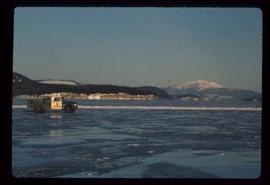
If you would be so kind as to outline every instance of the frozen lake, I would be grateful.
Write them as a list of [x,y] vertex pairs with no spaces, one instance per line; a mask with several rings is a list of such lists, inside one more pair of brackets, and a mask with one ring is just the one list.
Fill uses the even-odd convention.
[[[260,176],[261,158],[261,119],[260,102],[236,102],[232,101],[206,102],[178,101],[170,100],[135,101],[103,100],[76,100],[80,105],[85,107],[77,110],[74,114],[49,112],[42,114],[37,114],[25,108],[14,108],[12,118],[12,172],[17,177],[60,177],[101,178],[256,178]],[[205,107],[209,110],[191,110],[177,109],[177,107]],[[26,105],[26,99],[14,99],[13,105]],[[111,106],[122,106],[120,110]],[[234,108],[231,110],[222,110],[227,107]],[[220,107],[220,110],[210,109],[214,107]],[[96,109],[92,109],[91,106],[100,106]],[[142,109],[133,107],[149,107]],[[161,107],[171,107],[166,110]]]

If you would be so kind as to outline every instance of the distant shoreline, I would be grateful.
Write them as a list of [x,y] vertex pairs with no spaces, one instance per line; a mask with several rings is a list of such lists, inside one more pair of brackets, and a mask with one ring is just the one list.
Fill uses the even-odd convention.
[[[154,100],[159,99],[159,97],[152,95],[133,95],[125,93],[101,93],[89,94],[77,93],[59,92],[61,93],[57,93],[58,94],[66,99],[78,99],[97,100]],[[48,93],[49,94],[33,95],[18,95],[13,97],[29,99],[38,98],[44,98],[49,97],[56,93]]]

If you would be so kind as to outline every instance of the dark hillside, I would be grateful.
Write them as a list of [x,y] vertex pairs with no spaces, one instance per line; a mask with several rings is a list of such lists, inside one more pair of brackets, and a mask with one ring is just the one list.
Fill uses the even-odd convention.
[[39,83],[36,81],[30,79],[18,73],[13,73],[13,96],[22,95],[38,95],[48,93],[66,92],[77,93],[91,94],[98,93],[105,93],[103,94],[112,93],[121,93],[119,92],[135,95],[149,95],[151,94],[159,97],[160,98],[168,98],[169,96],[166,92],[156,87],[138,87],[136,88],[124,86],[108,85],[93,85],[89,84],[83,85],[77,85],[75,86],[71,85],[53,84],[49,84]]

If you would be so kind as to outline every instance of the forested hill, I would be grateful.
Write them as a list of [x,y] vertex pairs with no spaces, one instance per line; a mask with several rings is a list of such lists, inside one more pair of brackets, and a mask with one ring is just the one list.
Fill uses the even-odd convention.
[[91,94],[98,93],[126,93],[133,95],[154,95],[160,98],[168,98],[170,97],[165,91],[160,89],[156,87],[147,86],[141,87],[130,87],[126,86],[108,85],[104,85],[82,84],[73,85],[61,84],[57,84],[41,83],[38,81],[33,80],[21,74],[13,72],[13,96],[22,95],[38,95],[48,93],[66,92],[77,93]]

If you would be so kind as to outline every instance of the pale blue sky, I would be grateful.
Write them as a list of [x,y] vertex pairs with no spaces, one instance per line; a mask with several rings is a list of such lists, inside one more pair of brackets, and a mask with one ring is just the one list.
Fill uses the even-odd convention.
[[34,79],[65,79],[74,80],[85,83],[100,84],[110,84],[136,86],[149,85],[161,87],[168,86],[168,81],[174,84],[200,79],[218,82],[227,87],[247,89],[261,91],[262,45],[262,12],[255,8],[93,8],[16,8],[15,12],[14,51],[14,57],[13,70]]

